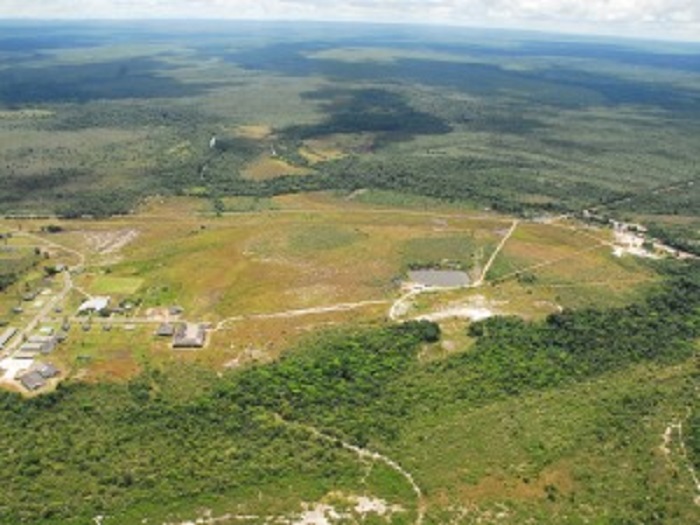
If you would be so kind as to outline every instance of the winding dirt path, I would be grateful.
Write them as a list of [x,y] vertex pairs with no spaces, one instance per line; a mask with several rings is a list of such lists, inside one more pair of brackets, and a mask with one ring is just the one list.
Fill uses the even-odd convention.
[[694,501],[695,505],[700,506],[700,478],[697,473],[690,458],[684,441],[683,432],[683,420],[669,423],[662,435],[662,443],[659,448],[669,463],[674,464],[671,456],[672,452],[671,446],[674,434],[677,436],[678,448],[680,454],[680,458],[684,465],[687,469],[694,486],[696,494]]
[[424,493],[420,487],[416,482],[414,476],[394,460],[378,452],[354,445],[339,438],[325,434],[313,426],[288,421],[276,414],[278,421],[287,425],[305,430],[317,439],[334,444],[338,444],[343,448],[355,454],[362,460],[369,460],[383,463],[390,468],[403,477],[410,486],[416,497],[416,518],[413,525],[422,525],[424,521],[427,508],[427,503],[425,499]]
[[16,230],[12,233],[15,235],[24,237],[36,240],[62,251],[70,253],[78,257],[79,261],[77,267],[82,268],[85,264],[86,258],[85,254],[79,251],[61,244],[55,242],[34,234],[28,232]]

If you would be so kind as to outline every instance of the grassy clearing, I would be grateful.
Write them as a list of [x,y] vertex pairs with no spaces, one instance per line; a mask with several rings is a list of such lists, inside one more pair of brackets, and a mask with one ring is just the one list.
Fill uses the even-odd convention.
[[641,281],[653,279],[653,272],[645,268],[644,264],[631,257],[616,258],[612,255],[610,246],[601,242],[606,239],[606,232],[575,228],[567,228],[556,225],[536,224],[521,224],[501,251],[487,277],[490,281],[498,282],[504,279],[517,279],[533,286],[556,289],[575,288],[577,293],[586,288],[599,287],[598,293],[606,294],[605,288],[613,295],[632,288]]
[[[104,221],[63,221],[64,232],[44,235],[46,239],[85,253],[87,271],[74,277],[75,284],[91,294],[141,302],[136,317],[146,315],[150,309],[181,305],[188,320],[216,324],[229,318],[221,331],[212,334],[207,349],[187,354],[173,354],[164,342],[152,339],[153,326],[138,328],[144,335],[126,334],[116,325],[110,334],[95,326],[89,334],[77,333],[68,347],[81,349],[92,357],[84,377],[127,378],[141,370],[144,354],[134,355],[129,349],[136,346],[156,360],[179,360],[217,369],[267,361],[280,355],[292,344],[323,327],[384,321],[391,303],[400,296],[399,285],[410,265],[451,265],[465,268],[475,278],[510,224],[509,217],[479,214],[459,207],[416,207],[413,200],[402,206],[377,206],[329,193],[266,198],[224,198],[224,215],[217,217],[195,199],[150,199],[137,214]],[[559,226],[523,222],[497,259],[488,280],[542,264],[548,264],[525,272],[527,279],[514,278],[474,290],[419,295],[410,316],[483,303],[495,312],[539,319],[564,307],[627,304],[646,286],[654,272],[630,258],[616,259],[595,244],[602,232],[584,230],[573,233]],[[465,334],[468,320],[448,319],[443,322],[447,336],[444,346],[425,349],[425,360],[439,359],[471,346]],[[127,232],[139,233],[116,253],[104,255],[98,247]],[[65,311],[74,312],[83,297],[73,293]],[[334,311],[323,308],[366,301],[380,301]],[[14,291],[2,296],[8,311],[14,304]],[[59,259],[77,265],[77,256],[66,251]],[[23,228],[37,228],[48,223],[24,222]],[[76,356],[71,353],[66,362],[76,368]]]
[[124,381],[140,373],[150,356],[151,329],[141,326],[126,331],[123,326],[112,326],[108,332],[103,329],[104,324],[93,322],[88,332],[78,324],[74,324],[65,345],[60,346],[53,357],[58,365],[83,381],[94,382],[105,382]]
[[367,189],[353,194],[352,198],[355,202],[373,206],[389,207],[410,208],[418,210],[431,211],[436,211],[443,210],[447,212],[474,211],[474,207],[465,202],[455,203],[450,203],[443,200],[412,194],[381,190]]
[[477,256],[484,253],[486,247],[478,247],[472,235],[458,234],[453,234],[448,236],[419,238],[412,239],[404,243],[401,249],[404,268],[411,268],[442,267],[468,270],[472,268]]
[[138,278],[118,277],[114,277],[110,275],[101,275],[94,279],[89,288],[95,295],[117,295],[122,296],[135,294],[143,284],[143,280]]
[[339,134],[332,134],[321,138],[307,139],[303,141],[303,146],[299,149],[299,153],[312,165],[320,162],[336,160],[342,158],[351,153],[370,149],[373,142],[372,136],[365,134],[358,134],[354,135],[348,134],[343,135]]
[[266,153],[246,166],[242,173],[243,177],[252,180],[266,180],[282,176],[301,175],[307,175],[312,172],[308,169],[292,165],[282,159],[270,157],[269,153]]
[[278,209],[278,205],[273,200],[268,198],[246,197],[231,197],[222,199],[225,212],[239,212],[237,213],[256,212]]
[[246,138],[257,140],[261,140],[269,138],[273,134],[273,130],[270,126],[257,124],[259,125],[252,124],[254,125],[247,125],[239,126],[235,129],[235,133],[239,136]]

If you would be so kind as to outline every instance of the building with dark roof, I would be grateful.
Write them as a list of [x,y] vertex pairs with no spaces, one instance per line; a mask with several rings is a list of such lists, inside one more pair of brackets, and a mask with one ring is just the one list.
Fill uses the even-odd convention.
[[170,306],[168,310],[170,315],[177,316],[175,315],[180,315],[184,312],[184,308],[178,305],[172,305],[174,306]]
[[23,375],[19,378],[20,383],[29,391],[34,391],[46,385],[46,382],[44,378],[40,373],[36,371],[32,371]]
[[170,337],[174,336],[175,332],[175,327],[170,323],[163,323],[158,326],[156,333],[157,336],[166,337]]

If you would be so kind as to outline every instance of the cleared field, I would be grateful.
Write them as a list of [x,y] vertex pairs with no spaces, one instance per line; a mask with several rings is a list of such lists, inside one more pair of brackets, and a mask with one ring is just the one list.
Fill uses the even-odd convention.
[[[107,332],[98,324],[85,333],[77,323],[62,359],[86,378],[126,378],[141,371],[144,359],[193,361],[218,369],[268,361],[318,329],[340,325],[385,322],[392,304],[404,293],[401,289],[409,268],[436,267],[464,269],[475,283],[513,221],[508,217],[450,205],[434,206],[431,200],[403,199],[395,194],[377,194],[367,198],[322,193],[261,199],[235,198],[224,200],[225,212],[219,217],[192,199],[150,199],[137,214],[101,221],[65,221],[61,233],[36,235],[31,241],[46,242],[58,257],[75,266],[82,255],[85,271],[73,277],[78,292],[71,294],[65,314],[72,315],[85,294],[112,296],[113,304],[125,300],[137,306]],[[425,359],[434,359],[470,347],[464,332],[470,321],[486,313],[540,318],[566,307],[626,304],[654,279],[653,271],[634,259],[612,257],[607,232],[564,223],[548,224],[521,222],[498,254],[482,287],[424,293],[412,298],[401,318],[428,316],[444,325],[446,336],[441,348],[426,349]],[[183,306],[185,320],[208,323],[210,330],[207,347],[199,352],[174,354],[166,342],[152,336],[162,316],[158,313],[174,305]],[[47,222],[19,223],[26,230],[46,226]],[[17,300],[2,294],[7,310]],[[124,323],[136,322],[136,330],[124,331]]]
[[102,275],[93,280],[89,288],[96,294],[111,295],[128,295],[136,293],[143,284],[143,280],[138,278],[119,277],[115,277],[107,275]]
[[314,164],[321,162],[338,159],[354,152],[367,152],[370,150],[374,140],[372,136],[367,134],[345,135],[333,134],[322,138],[310,139],[305,140],[302,147],[299,152],[309,163]]
[[244,125],[236,128],[235,131],[236,135],[247,138],[251,139],[260,140],[266,139],[272,135],[273,131],[271,127],[266,125]]
[[[496,282],[514,279],[529,287],[553,290],[569,296],[572,300],[565,302],[567,307],[608,304],[608,300],[616,296],[623,297],[627,291],[644,281],[653,280],[654,273],[642,262],[632,257],[613,257],[608,232],[573,226],[538,224],[522,224],[505,246],[494,263],[488,276],[489,280]],[[592,291],[601,301],[591,301],[587,290]]]
[[287,175],[306,175],[312,172],[308,169],[294,166],[283,160],[278,158],[272,158],[268,152],[255,160],[246,166],[242,173],[245,178],[256,180],[265,180]]

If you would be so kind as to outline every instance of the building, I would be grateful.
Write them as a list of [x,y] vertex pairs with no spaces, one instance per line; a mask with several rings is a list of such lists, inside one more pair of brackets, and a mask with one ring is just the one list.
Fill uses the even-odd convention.
[[203,325],[192,323],[187,323],[178,325],[173,336],[173,348],[200,348],[204,346],[206,335],[206,331]]
[[46,381],[42,375],[37,371],[33,371],[22,375],[19,379],[20,383],[29,391],[34,391],[46,385]]
[[109,297],[94,297],[84,302],[79,306],[78,311],[79,314],[83,313],[100,312],[105,310],[108,308],[110,299]]
[[39,345],[39,352],[46,354],[53,352],[58,342],[56,336],[50,335],[34,335],[28,338],[28,343],[25,344]]
[[44,379],[52,378],[59,375],[59,371],[53,364],[49,363],[43,363],[38,365],[35,371],[39,373]]
[[175,333],[175,327],[170,323],[163,323],[158,326],[156,331],[156,335],[162,337],[173,337]]
[[175,316],[180,315],[184,312],[184,308],[178,305],[173,305],[168,308],[169,315]]
[[37,357],[37,351],[25,350],[21,348],[11,356],[16,360],[28,360],[30,361]]
[[37,354],[42,353],[45,347],[44,343],[40,342],[33,341],[29,341],[22,344],[19,349],[20,353],[32,354],[30,353]]

